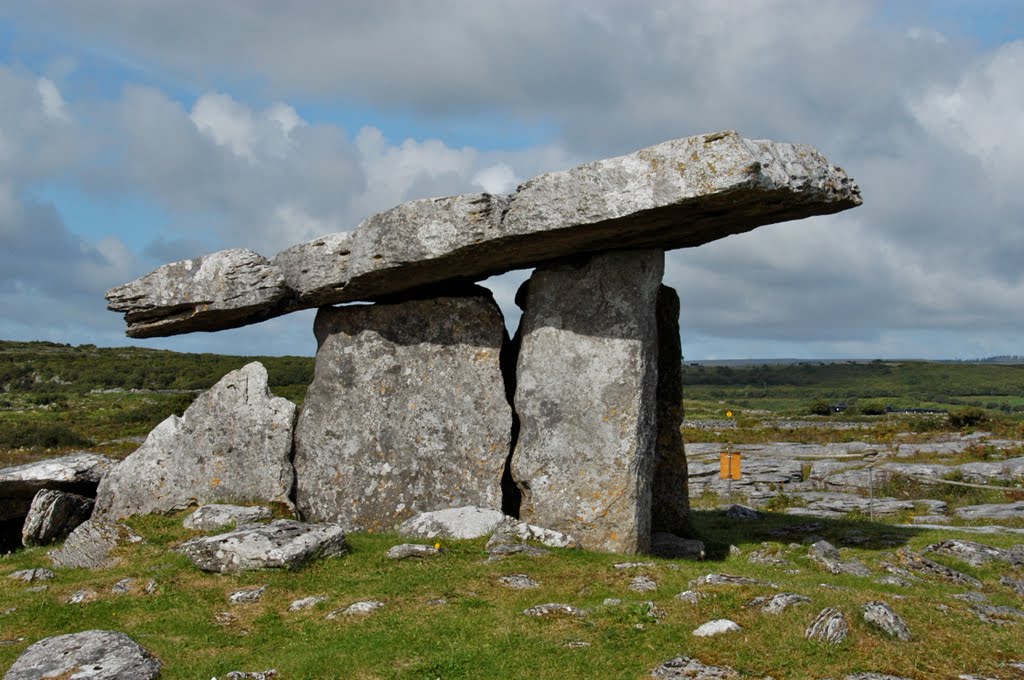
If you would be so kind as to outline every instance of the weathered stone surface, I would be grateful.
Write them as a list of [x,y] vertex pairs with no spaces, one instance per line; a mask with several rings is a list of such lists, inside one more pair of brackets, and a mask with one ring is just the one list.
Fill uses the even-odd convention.
[[665,558],[680,558],[696,560],[702,560],[705,556],[705,546],[702,541],[682,538],[669,533],[656,532],[651,535],[650,553],[654,555]]
[[802,604],[811,602],[810,598],[806,596],[794,593],[780,593],[775,595],[758,597],[748,602],[746,606],[758,608],[766,614],[775,615],[780,614],[788,608]]
[[823,540],[811,545],[808,551],[808,557],[822,565],[832,574],[849,574],[861,576],[869,576],[872,572],[862,563],[857,559],[842,560],[838,549],[828,542]]
[[1024,501],[1019,501],[1015,502],[1002,504],[986,504],[962,507],[955,510],[955,514],[959,517],[965,519],[1024,519]]
[[805,638],[809,640],[816,640],[831,644],[839,644],[845,640],[849,632],[849,625],[840,609],[829,607],[822,610],[805,632]]
[[765,586],[777,588],[778,584],[771,582],[752,578],[726,574],[718,574],[712,573],[700,577],[688,583],[691,588],[702,586],[718,586],[722,585],[731,586]]
[[314,596],[310,596],[292,601],[288,607],[288,611],[291,612],[301,611],[312,608],[319,604],[328,600],[328,597],[324,595],[318,595]]
[[725,514],[727,518],[751,521],[756,521],[764,518],[764,514],[752,508],[743,505],[733,504],[726,510]]
[[771,223],[840,211],[861,204],[859,190],[841,169],[832,167],[812,147],[744,139],[732,131],[668,141],[621,157],[602,160],[527,180],[511,195],[474,194],[409,202],[365,220],[350,237],[327,237],[283,252],[272,265],[253,253],[237,249],[167,266],[107,293],[110,309],[126,312],[129,335],[140,337],[233,327],[297,309],[356,300],[367,300],[450,279],[478,279],[568,256],[620,248],[677,248],[694,246]]
[[539,267],[527,283],[518,362],[515,403],[521,426],[512,461],[512,477],[523,493],[519,517],[528,522],[574,535],[586,549],[630,553],[649,549],[652,481],[656,438],[657,341],[656,301],[664,266],[663,250],[605,253],[567,263]]
[[687,462],[680,428],[684,415],[683,402],[682,355],[680,339],[679,318],[680,308],[678,294],[673,288],[663,285],[658,289],[656,309],[658,353],[657,376],[657,425],[654,473],[651,490],[651,531],[681,536],[690,535],[689,512],[689,495],[687,483]]
[[161,513],[184,509],[192,505],[223,501],[277,502],[291,507],[290,494],[293,482],[293,474],[290,458],[296,408],[293,403],[270,394],[266,369],[257,361],[224,376],[215,386],[200,395],[180,418],[172,415],[151,431],[143,445],[129,456],[104,478],[97,493],[96,517],[121,518],[136,514]]
[[976,588],[981,588],[982,584],[978,579],[928,559],[905,548],[902,548],[895,553],[901,564],[916,572],[935,577],[951,582]]
[[518,590],[532,589],[539,587],[539,583],[526,574],[514,574],[499,577],[498,581],[507,587]]
[[48,553],[54,566],[66,568],[82,568],[97,569],[112,566],[117,560],[111,555],[115,549],[124,545],[142,542],[143,538],[125,525],[117,523],[107,522],[93,518],[78,526],[67,538],[61,547]]
[[124,633],[113,631],[92,630],[46,638],[31,645],[14,663],[4,676],[5,680],[37,680],[41,678],[79,678],[93,680],[150,680],[160,677],[161,662]]
[[954,467],[966,481],[978,483],[1005,482],[1024,481],[1024,457],[1015,458],[999,461],[983,461],[962,464]]
[[33,499],[39,491],[46,489],[63,491],[93,498],[100,480],[115,464],[112,460],[97,454],[81,452],[7,468],[0,470],[0,521],[25,517]]
[[937,554],[951,556],[962,560],[974,566],[980,566],[994,561],[1001,562],[1016,566],[1024,566],[1024,553],[1018,553],[970,541],[958,539],[949,539],[930,545],[923,549],[923,553],[933,552]]
[[658,586],[656,581],[649,577],[644,575],[638,575],[632,579],[627,587],[630,590],[634,592],[652,592],[657,590]]
[[528,524],[527,522],[508,517],[495,527],[488,545],[503,543],[507,544],[512,543],[530,541],[536,541],[548,547],[559,548],[577,548],[581,546],[573,536],[539,526]]
[[[747,494],[753,489],[760,489],[773,492],[780,485],[800,482],[803,478],[803,463],[798,460],[746,457],[742,461],[742,479],[732,481],[734,490]],[[717,459],[712,463],[690,463],[688,467],[688,485],[691,494],[698,494],[710,491],[723,495],[727,492],[727,481],[720,478],[720,465]]]
[[678,656],[663,663],[651,672],[651,677],[668,680],[681,680],[685,679],[702,680],[732,680],[740,678],[740,674],[730,667],[716,666],[711,666],[704,664],[697,660],[686,656]]
[[204,531],[213,531],[271,519],[272,513],[269,508],[262,506],[243,506],[224,504],[208,504],[199,508],[183,520],[183,527],[190,529]]
[[8,574],[7,578],[14,580],[20,580],[29,583],[39,581],[51,580],[56,576],[51,570],[43,568],[33,568],[31,569],[24,569],[15,571]]
[[26,546],[40,546],[63,540],[76,528],[90,517],[94,504],[93,500],[80,495],[53,490],[42,490],[37,493],[32,502],[22,530],[22,543]]
[[412,558],[421,558],[437,556],[441,554],[441,550],[432,545],[414,544],[399,544],[389,549],[386,555],[389,559],[398,560],[402,560]]
[[314,326],[318,344],[315,375],[296,426],[295,459],[298,507],[308,520],[339,522],[354,530],[392,530],[417,513],[466,506],[501,510],[501,481],[511,444],[512,413],[506,397],[499,359],[505,330],[500,311],[487,290],[472,286],[450,291],[450,295],[395,303],[320,309]]
[[205,571],[225,573],[234,573],[251,570],[273,568],[298,569],[315,559],[338,556],[348,552],[343,528],[333,524],[311,524],[289,520],[277,520],[268,524],[243,526],[230,532],[213,536],[195,538],[184,543],[177,549],[184,554],[199,568]]
[[261,600],[268,586],[265,584],[259,587],[245,589],[233,592],[229,595],[228,599],[231,604],[248,604],[257,602]]
[[345,608],[332,611],[325,618],[329,620],[333,620],[342,617],[360,617],[367,616],[374,613],[385,606],[384,602],[372,600],[356,602]]
[[1024,620],[1024,611],[1014,607],[999,605],[993,605],[982,603],[974,603],[969,606],[975,613],[981,621],[1000,626],[1013,624],[1017,620]]
[[911,635],[906,623],[887,603],[880,601],[867,602],[863,607],[863,617],[866,622],[875,626],[890,637],[903,641],[911,641]]
[[725,619],[717,619],[705,623],[701,625],[691,633],[697,637],[710,637],[732,632],[738,632],[742,630],[740,626],[731,620]]
[[565,616],[577,618],[584,618],[588,615],[588,611],[568,604],[560,603],[546,603],[526,609],[523,613],[528,616],[538,617],[543,618]]
[[491,533],[507,518],[501,511],[470,506],[419,513],[403,522],[398,531],[402,536],[430,539],[436,538],[471,539],[482,537]]
[[167,264],[136,280],[110,290],[106,294],[109,310],[124,313],[130,337],[144,338],[196,331],[206,331],[233,328],[275,316],[282,312],[290,294],[279,268],[270,264],[265,258],[250,250],[236,248],[218,252],[193,259]]
[[69,604],[84,604],[96,601],[99,599],[99,594],[96,590],[89,588],[76,591],[68,597],[67,602]]
[[1024,596],[1024,579],[1016,579],[1005,575],[1000,577],[1000,584],[1008,587],[1019,595]]
[[905,501],[892,498],[867,498],[851,494],[831,492],[795,492],[790,495],[807,502],[806,509],[813,512],[822,511],[824,515],[829,512],[843,514],[855,511],[862,512],[866,514],[873,513],[877,515],[889,515],[904,511],[912,511],[916,508],[912,501]]

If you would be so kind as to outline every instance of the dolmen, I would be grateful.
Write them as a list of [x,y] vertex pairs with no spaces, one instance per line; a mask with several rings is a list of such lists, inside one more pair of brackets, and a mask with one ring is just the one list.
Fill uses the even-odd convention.
[[[682,396],[678,294],[663,284],[665,250],[692,247],[770,223],[838,212],[861,204],[858,186],[811,147],[745,139],[732,131],[669,141],[631,154],[529,179],[509,195],[476,194],[412,201],[371,217],[351,232],[328,235],[268,257],[238,248],[167,265],[106,293],[110,309],[124,313],[129,336],[141,338],[234,328],[307,308],[318,308],[313,330],[318,345],[314,379],[296,416],[268,392],[265,371],[252,364],[205,396],[181,419],[159,425],[147,442],[100,485],[96,512],[108,518],[232,499],[280,503],[310,522],[336,523],[351,531],[392,531],[417,513],[469,506],[497,511],[576,537],[583,548],[624,553],[646,552],[653,532],[685,535],[689,527],[686,461],[680,431]],[[536,269],[515,297],[523,312],[520,328],[511,339],[492,293],[475,283],[495,274],[527,267]],[[245,440],[227,449],[214,440],[226,430]],[[156,469],[141,459],[162,461]]]

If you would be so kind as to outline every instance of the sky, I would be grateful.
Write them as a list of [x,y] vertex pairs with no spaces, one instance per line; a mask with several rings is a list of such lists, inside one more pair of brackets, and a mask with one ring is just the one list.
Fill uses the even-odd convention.
[[[735,358],[973,358],[1024,352],[1024,3],[1017,0],[856,1],[846,0],[559,0],[377,0],[373,2],[194,0],[0,0],[0,338],[242,354],[314,354],[311,310],[238,330],[129,341],[121,316],[105,309],[104,291],[170,262],[232,247],[250,248],[266,255],[325,234],[354,229],[364,218],[408,200],[477,191],[508,192],[529,177],[685,136],[734,128],[746,137],[812,144],[860,184],[865,205],[840,214],[784,223],[667,254],[665,281],[680,292],[682,347],[687,360]],[[512,327],[519,321],[513,296],[528,270],[487,280]]]

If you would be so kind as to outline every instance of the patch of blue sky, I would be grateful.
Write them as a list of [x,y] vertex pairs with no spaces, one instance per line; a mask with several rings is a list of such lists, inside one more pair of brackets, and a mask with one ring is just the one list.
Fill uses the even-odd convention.
[[965,39],[976,44],[981,49],[991,49],[1007,42],[1024,39],[1024,2],[1016,0],[913,0],[897,2],[883,2],[879,4],[879,18],[882,23],[910,28],[925,28],[933,30],[951,39]]

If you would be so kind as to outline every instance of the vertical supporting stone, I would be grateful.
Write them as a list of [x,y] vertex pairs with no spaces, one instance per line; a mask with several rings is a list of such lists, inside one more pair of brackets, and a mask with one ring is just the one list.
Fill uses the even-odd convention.
[[680,304],[678,294],[673,288],[663,285],[659,289],[657,301],[658,349],[657,426],[656,460],[653,479],[651,517],[652,532],[665,532],[681,536],[689,535],[689,498],[687,484],[687,463],[680,429],[684,414],[683,408],[682,355],[679,328]]
[[650,540],[651,480],[653,472],[656,434],[657,344],[656,302],[665,263],[662,249],[605,253],[537,268],[526,289],[514,404],[522,425],[512,460],[512,476],[522,492],[520,519],[574,535],[586,549],[628,553],[646,551]]
[[318,343],[314,378],[298,420],[295,439],[296,505],[307,520],[338,522],[353,530],[388,531],[418,512],[470,505],[501,510],[502,504],[501,482],[510,446],[512,418],[500,366],[500,355],[506,335],[502,316],[489,291],[476,286],[462,286],[426,299],[319,309],[314,328]]

